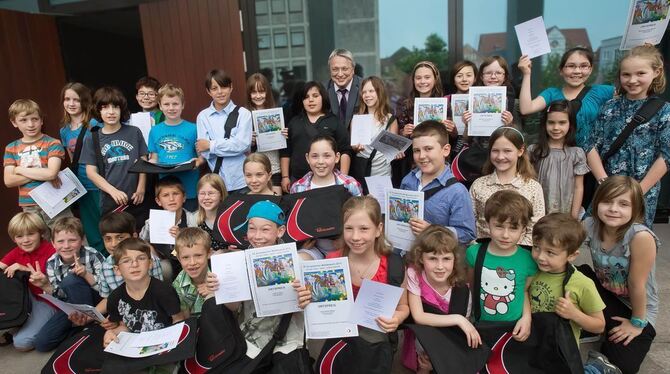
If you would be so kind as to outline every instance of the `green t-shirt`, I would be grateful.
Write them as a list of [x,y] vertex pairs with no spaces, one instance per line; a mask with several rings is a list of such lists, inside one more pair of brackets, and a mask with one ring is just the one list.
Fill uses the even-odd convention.
[[[530,288],[531,308],[532,312],[554,312],[556,301],[563,296],[562,291],[562,282],[566,273],[553,273],[539,272],[532,282]],[[598,292],[593,281],[575,269],[575,271],[566,285],[565,290],[570,292],[570,298],[575,305],[584,313],[589,314],[604,310],[605,305]],[[571,326],[578,345],[581,328],[579,325],[571,321]]]
[[[530,251],[518,246],[513,254],[506,256],[500,256],[487,252],[484,260],[481,278],[480,295],[481,321],[517,321],[523,314],[524,290],[527,278],[532,277],[537,271],[537,264],[533,261]],[[467,248],[466,253],[467,262],[470,267],[474,267],[478,251],[481,244],[474,244]]]

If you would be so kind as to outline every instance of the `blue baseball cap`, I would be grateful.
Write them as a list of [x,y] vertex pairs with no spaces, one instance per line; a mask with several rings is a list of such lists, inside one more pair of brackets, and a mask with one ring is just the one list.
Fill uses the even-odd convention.
[[286,223],[285,214],[281,208],[276,204],[268,200],[262,200],[264,201],[259,201],[252,205],[247,215],[246,221],[234,228],[235,231],[242,230],[246,231],[248,223],[251,218],[262,218],[273,222],[279,225],[285,225]]

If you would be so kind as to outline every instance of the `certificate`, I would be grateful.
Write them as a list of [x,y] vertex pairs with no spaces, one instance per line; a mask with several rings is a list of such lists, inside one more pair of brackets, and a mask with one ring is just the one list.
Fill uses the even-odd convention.
[[144,138],[145,142],[148,145],[149,134],[151,129],[154,124],[154,120],[151,116],[150,112],[138,112],[133,114],[132,112],[130,120],[130,125],[134,126],[140,129]]
[[387,237],[394,247],[405,251],[409,250],[415,237],[409,224],[409,219],[414,218],[423,219],[424,213],[424,192],[395,189],[388,189],[386,196],[386,207],[387,213],[385,217],[385,225]]
[[373,132],[375,125],[374,116],[371,114],[362,114],[358,115],[353,115],[351,123],[351,145],[370,145],[373,136]]
[[252,116],[254,128],[256,135],[257,150],[260,152],[275,150],[286,148],[286,138],[282,135],[281,130],[285,127],[282,107],[262,110],[252,111]]
[[490,136],[496,129],[502,125],[502,112],[505,111],[507,87],[503,86],[472,86],[469,91],[469,100],[468,107],[473,115],[468,127],[468,136]]
[[385,203],[386,197],[386,189],[393,189],[391,178],[390,176],[386,176],[379,175],[375,176],[364,177],[369,191],[369,195],[373,196],[380,204],[382,214],[386,214],[386,207]]
[[305,328],[307,339],[321,339],[354,336],[358,336],[358,329],[356,324],[350,321],[350,317],[354,303],[351,279],[349,269],[348,260],[346,257],[302,262],[302,274],[303,284],[311,293],[312,299],[305,309]]
[[118,342],[113,341],[105,348],[105,352],[107,352],[126,357],[137,358],[151,356],[173,349],[178,345],[180,337],[184,328],[184,323],[182,322],[163,329],[147,332],[138,333],[120,332],[118,336]]
[[654,45],[659,44],[667,28],[670,19],[668,16],[670,4],[667,0],[631,0],[629,10],[625,31],[621,41],[620,50],[627,50],[645,43],[650,43]]
[[84,304],[74,304],[68,303],[56,298],[49,294],[44,293],[39,295],[41,297],[60,309],[68,316],[74,313],[80,313],[85,315],[98,322],[104,321],[105,317],[93,306],[88,305]]
[[295,243],[287,243],[255,249],[249,249],[245,251],[249,278],[256,314],[259,317],[273,316],[301,311],[298,305],[297,293],[292,285],[293,280],[299,279],[299,260]]
[[211,257],[211,268],[213,273],[216,274],[219,284],[219,288],[215,293],[216,304],[229,303],[248,300],[252,300],[248,275],[247,273],[246,256],[244,251],[235,251],[233,252],[215,255]]
[[393,161],[398,154],[405,152],[405,150],[411,146],[412,142],[411,140],[403,136],[394,134],[386,130],[382,130],[372,141],[371,146],[381,152],[389,162]]
[[551,52],[551,48],[549,42],[543,17],[540,16],[514,26],[522,54],[527,55],[531,59]]
[[463,114],[468,108],[469,94],[452,94],[451,99],[452,119],[457,129],[459,135],[463,135],[465,131],[465,124],[463,120]]
[[88,192],[86,190],[79,180],[68,167],[57,174],[61,182],[60,188],[55,188],[51,182],[44,182],[29,192],[29,194],[51,219],[64,210]]
[[414,126],[418,125],[423,122],[429,120],[441,121],[447,119],[447,110],[448,106],[446,98],[415,98],[414,105]]
[[372,281],[364,278],[355,301],[351,317],[352,322],[365,327],[382,332],[384,332],[377,323],[375,319],[378,317],[391,318],[395,311],[404,290],[403,288]]
[[175,245],[175,237],[172,236],[169,231],[171,227],[175,226],[176,218],[176,213],[164,210],[151,209],[149,219],[149,229],[150,243],[157,244],[166,244]]

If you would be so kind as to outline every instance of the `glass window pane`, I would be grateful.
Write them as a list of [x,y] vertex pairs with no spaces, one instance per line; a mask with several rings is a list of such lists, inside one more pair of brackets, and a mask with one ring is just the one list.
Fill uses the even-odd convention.
[[272,13],[275,14],[280,13],[284,13],[285,11],[285,0],[272,0]]
[[258,48],[261,49],[266,49],[270,48],[271,45],[270,40],[270,35],[268,34],[259,34],[258,37]]
[[302,1],[304,0],[289,0],[289,12],[300,12],[303,10],[303,6]]
[[275,32],[274,35],[274,47],[277,48],[287,47],[288,44],[287,35],[285,32]]
[[257,0],[255,4],[255,11],[256,15],[264,15],[268,13],[268,1],[266,0]]
[[303,31],[294,31],[292,32],[291,33],[291,45],[294,46],[304,46],[305,42],[305,38],[304,33]]

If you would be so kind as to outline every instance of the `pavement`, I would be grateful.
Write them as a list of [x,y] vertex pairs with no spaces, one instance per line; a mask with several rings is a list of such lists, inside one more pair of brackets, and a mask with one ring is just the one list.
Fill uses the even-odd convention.
[[[656,328],[657,335],[645,360],[641,367],[640,374],[651,374],[670,373],[670,310],[665,304],[670,296],[670,270],[670,255],[669,244],[662,244],[657,257],[656,272],[660,295],[661,305]],[[15,350],[10,346],[0,347],[0,374],[24,374],[39,373],[44,365],[50,359],[51,353],[44,353],[34,352],[22,353]],[[654,228],[662,243],[670,243],[670,224],[655,224]],[[583,252],[575,262],[575,264],[590,263],[590,255]],[[393,373],[411,373],[400,366],[396,357]],[[589,349],[596,349],[595,343],[582,345],[582,352],[586,353]],[[319,344],[310,344],[313,355],[318,354]]]

